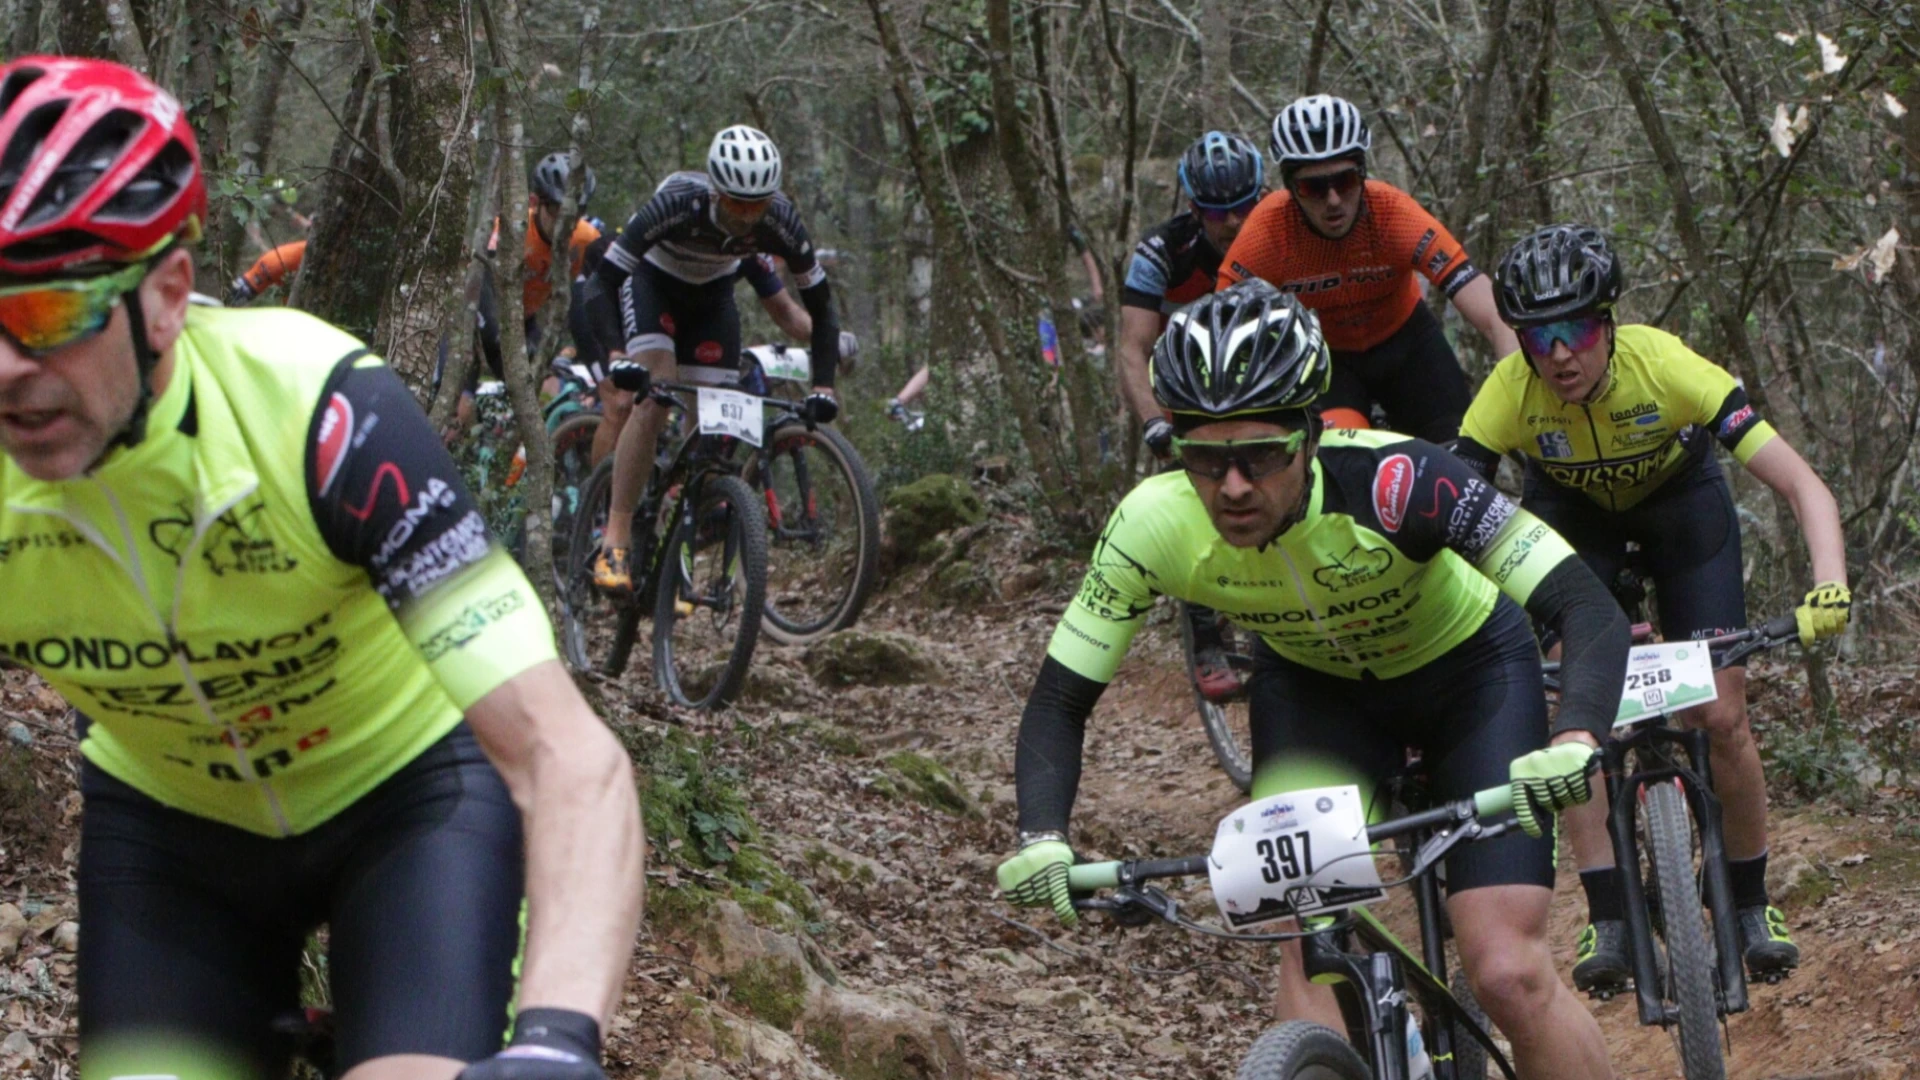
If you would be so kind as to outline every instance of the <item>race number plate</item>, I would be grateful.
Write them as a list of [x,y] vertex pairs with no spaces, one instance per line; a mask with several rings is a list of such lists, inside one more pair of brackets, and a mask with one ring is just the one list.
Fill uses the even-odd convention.
[[731,436],[755,446],[760,446],[763,431],[762,418],[762,402],[758,397],[734,391],[705,387],[698,388],[697,410],[700,431],[704,434]]
[[768,378],[811,384],[811,368],[810,353],[804,348],[775,345],[759,345],[747,350],[759,363]]
[[1614,724],[1618,727],[1661,714],[1714,701],[1717,693],[1709,649],[1696,642],[1674,642],[1636,646],[1631,650],[1621,700]]
[[1239,930],[1299,914],[1310,914],[1370,903],[1385,894],[1366,837],[1364,806],[1358,787],[1348,786],[1305,790],[1264,798],[1238,809],[1220,822],[1209,860],[1209,877],[1217,905],[1227,926]]

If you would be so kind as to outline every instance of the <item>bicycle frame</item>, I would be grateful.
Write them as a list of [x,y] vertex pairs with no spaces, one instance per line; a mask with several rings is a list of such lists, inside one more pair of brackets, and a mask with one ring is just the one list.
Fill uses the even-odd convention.
[[[1703,729],[1680,729],[1667,725],[1665,715],[1641,723],[1624,735],[1617,731],[1602,747],[1604,776],[1610,801],[1608,823],[1617,866],[1625,868],[1640,866],[1636,821],[1639,791],[1652,783],[1679,782],[1699,831],[1707,906],[1712,914],[1718,981],[1724,1014],[1746,1012],[1749,1004],[1722,828],[1722,805],[1713,791],[1708,736]],[[1646,894],[1638,873],[1619,874],[1623,886],[1630,952],[1640,1024],[1669,1026],[1677,1020],[1661,1002],[1658,966]],[[1635,769],[1628,764],[1630,752],[1636,765],[1659,762],[1656,767]],[[1670,753],[1674,747],[1684,753],[1684,762]],[[1662,898],[1663,903],[1686,902],[1685,898]]]

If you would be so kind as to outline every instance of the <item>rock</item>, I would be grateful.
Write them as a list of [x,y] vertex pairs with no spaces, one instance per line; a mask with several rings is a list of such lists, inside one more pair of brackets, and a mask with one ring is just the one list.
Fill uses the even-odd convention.
[[10,959],[18,947],[21,939],[29,930],[28,923],[18,907],[11,903],[0,903],[0,960]]
[[1148,1056],[1168,1060],[1184,1060],[1189,1054],[1189,1047],[1168,1035],[1161,1035],[1145,1043],[1141,1050]]
[[996,455],[975,460],[973,467],[973,478],[977,481],[995,484],[1003,484],[1011,477],[1013,469],[1011,459],[1004,455]]
[[879,861],[824,840],[817,840],[806,844],[800,855],[801,860],[814,871],[817,880],[828,887],[851,892],[870,898],[894,897],[904,898],[918,891],[918,887]]
[[79,932],[79,926],[77,922],[69,920],[60,923],[55,929],[51,941],[55,948],[63,952],[72,953],[77,951]]
[[900,752],[887,759],[888,765],[906,782],[902,793],[931,808],[960,816],[977,818],[981,816],[972,799],[952,774],[932,758],[914,752]]
[[1037,973],[1046,971],[1045,966],[1026,953],[1004,948],[989,948],[979,952],[978,956],[981,960],[1006,967],[1017,973]]
[[1031,593],[1045,586],[1049,579],[1049,572],[1044,568],[1029,564],[1024,564],[1014,568],[1008,575],[1002,590],[1003,596],[1016,597]]
[[1781,907],[1798,906],[1815,900],[1831,890],[1831,884],[1826,874],[1813,864],[1805,854],[1795,851],[1769,862],[1766,885],[1767,893]]
[[761,662],[750,667],[741,701],[782,708],[789,708],[806,703],[814,694],[804,673],[786,665]]
[[947,474],[934,474],[894,489],[885,498],[886,516],[885,529],[900,564],[910,564],[923,560],[928,541],[950,529],[978,523],[985,519],[986,511],[980,499],[963,479]]
[[37,1048],[30,1036],[25,1031],[15,1030],[0,1042],[0,1060],[28,1063],[36,1062],[38,1058]]
[[25,747],[32,746],[34,739],[31,730],[23,723],[16,721],[8,725],[6,731],[7,739],[16,746]]
[[893,686],[942,681],[943,673],[938,662],[916,638],[894,632],[851,629],[838,632],[808,648],[804,657],[806,667],[817,682],[824,686],[838,688],[854,685]]
[[933,1013],[885,990],[872,995],[822,988],[810,997],[798,1032],[840,1077],[850,1080],[962,1080],[969,1076],[962,1031],[957,1023],[945,1015]]
[[998,599],[998,584],[969,560],[961,559],[944,566],[933,575],[932,596],[952,608],[966,609]]
[[707,1063],[676,1058],[668,1063],[659,1074],[659,1080],[733,1080],[732,1075]]

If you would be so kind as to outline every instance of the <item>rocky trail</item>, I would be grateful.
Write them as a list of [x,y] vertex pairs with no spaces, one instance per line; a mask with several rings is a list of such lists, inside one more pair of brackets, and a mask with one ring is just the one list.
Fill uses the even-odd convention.
[[[612,1076],[690,1080],[743,1077],[867,1080],[1229,1077],[1266,1020],[1274,947],[1210,940],[1160,925],[1124,929],[1098,917],[1063,931],[1045,913],[996,901],[991,871],[1013,842],[1012,752],[1019,710],[1060,607],[1079,577],[1072,554],[1038,541],[1004,511],[933,540],[895,571],[858,629],[807,651],[762,643],[748,701],[721,716],[672,713],[639,677],[588,686],[641,765],[652,844],[648,914],[623,1008],[608,1037]],[[1774,872],[1807,964],[1784,984],[1755,987],[1753,1010],[1728,1023],[1729,1076],[1756,1080],[1920,1077],[1920,811],[1912,792],[1881,789],[1854,806],[1777,804]],[[0,1074],[70,1076],[75,814],[64,706],[15,671],[0,685],[0,1037]],[[1083,857],[1194,854],[1238,796],[1214,765],[1177,664],[1178,642],[1164,614],[1144,635],[1092,721],[1074,837]],[[1638,1027],[1630,999],[1594,1003],[1622,1078],[1678,1076],[1677,1057],[1668,1034]],[[1553,920],[1564,972],[1583,913],[1572,872],[1564,867]],[[1767,669],[1766,694],[1792,693],[1785,669]],[[1388,921],[1405,918],[1405,901],[1387,904]]]

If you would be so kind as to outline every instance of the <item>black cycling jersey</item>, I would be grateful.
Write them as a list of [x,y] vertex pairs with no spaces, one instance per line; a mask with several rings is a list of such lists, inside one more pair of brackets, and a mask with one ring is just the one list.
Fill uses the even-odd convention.
[[1187,210],[1150,229],[1134,249],[1122,291],[1122,305],[1164,313],[1170,312],[1213,291],[1223,253],[1216,249],[1205,235],[1197,214]]
[[[717,193],[706,173],[688,171],[672,174],[627,223],[597,270],[603,296],[610,300],[621,297],[621,287],[644,261],[687,284],[701,285],[736,273],[742,260],[760,253],[781,258],[794,276],[801,299],[812,320],[811,350],[816,384],[832,386],[839,358],[839,328],[823,266],[790,198],[778,191],[763,215],[744,235],[735,236],[722,229],[716,221]],[[641,324],[633,311],[622,310],[623,320],[630,329]]]

